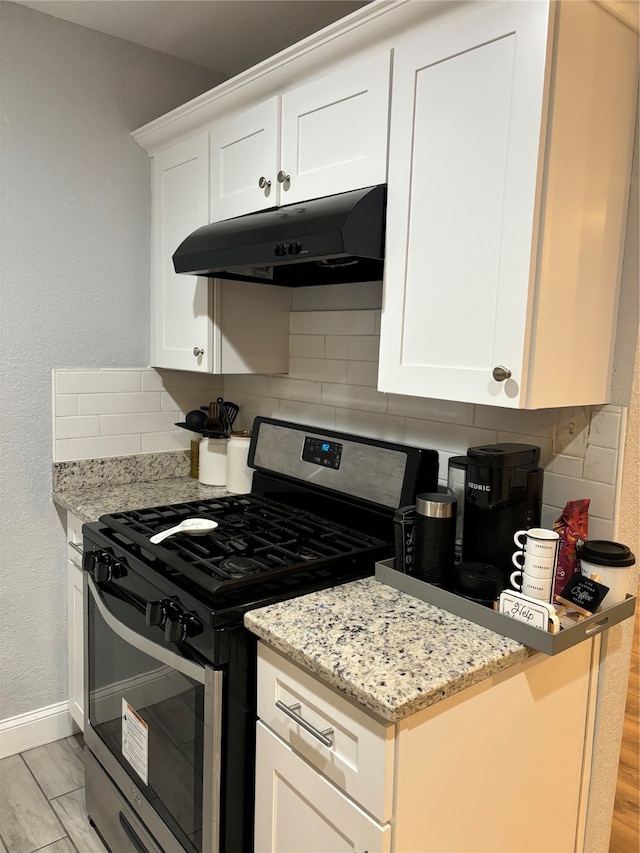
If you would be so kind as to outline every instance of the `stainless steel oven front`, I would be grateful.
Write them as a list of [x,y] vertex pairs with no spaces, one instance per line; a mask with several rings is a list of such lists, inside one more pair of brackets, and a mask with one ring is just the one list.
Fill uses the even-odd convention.
[[[166,580],[136,572],[132,558],[119,559],[96,548],[85,536],[85,556],[93,569],[85,572],[85,702],[86,782],[87,811],[96,829],[113,853],[215,853],[226,850],[249,850],[253,839],[243,836],[243,825],[253,794],[251,775],[254,719],[251,710],[253,639],[241,626],[230,626],[225,630],[207,625],[207,614],[179,590],[168,589]],[[218,665],[216,657],[227,661]]]

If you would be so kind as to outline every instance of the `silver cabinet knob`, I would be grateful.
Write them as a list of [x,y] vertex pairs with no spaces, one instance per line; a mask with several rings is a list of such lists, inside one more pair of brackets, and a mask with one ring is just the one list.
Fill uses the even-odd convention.
[[498,382],[503,382],[511,378],[512,373],[509,369],[503,366],[499,365],[494,368],[492,374],[494,380]]
[[285,172],[282,170],[280,170],[277,175],[277,179],[279,183],[291,182],[290,181],[290,175]]
[[193,350],[193,354],[196,358],[197,357],[204,355],[204,349],[200,348],[196,346]]
[[263,189],[267,189],[271,187],[271,181],[266,179],[264,176],[261,176],[258,182],[259,188]]

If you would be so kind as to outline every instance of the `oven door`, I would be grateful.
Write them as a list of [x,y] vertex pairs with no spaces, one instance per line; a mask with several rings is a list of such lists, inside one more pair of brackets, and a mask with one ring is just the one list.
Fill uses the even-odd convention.
[[[85,738],[88,747],[162,851],[206,853],[218,851],[221,748],[222,671],[211,668],[176,643],[167,644],[159,627],[146,625],[145,603],[161,599],[163,594],[141,576],[128,572],[125,585],[121,581],[97,583],[85,572],[85,599],[87,603],[85,650]],[[109,845],[109,828],[96,822],[97,828]],[[148,848],[137,839],[131,849],[141,851]],[[113,824],[122,823],[122,811],[112,817]],[[96,791],[97,782],[86,787]]]

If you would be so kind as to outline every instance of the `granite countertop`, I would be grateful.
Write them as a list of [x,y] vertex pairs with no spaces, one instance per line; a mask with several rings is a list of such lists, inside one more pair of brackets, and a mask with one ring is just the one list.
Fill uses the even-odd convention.
[[245,626],[286,656],[353,698],[383,719],[398,721],[518,663],[526,661],[532,653],[528,647],[390,587],[371,577],[247,612],[244,618]]
[[206,486],[188,476],[148,482],[139,482],[111,485],[88,486],[53,492],[53,500],[58,504],[85,522],[96,521],[101,515],[141,508],[219,497],[228,494],[224,487]]

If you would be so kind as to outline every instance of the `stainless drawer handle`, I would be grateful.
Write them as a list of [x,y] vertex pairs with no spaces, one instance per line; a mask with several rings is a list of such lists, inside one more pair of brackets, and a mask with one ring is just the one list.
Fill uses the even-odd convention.
[[84,555],[84,551],[82,547],[83,546],[81,546],[75,542],[69,541],[68,544],[71,547],[75,550],[82,556]]
[[333,741],[334,731],[332,727],[322,732],[305,720],[299,714],[301,707],[299,702],[290,706],[285,705],[281,700],[276,700],[275,704],[277,708],[315,738],[323,745],[329,748],[333,747]]

